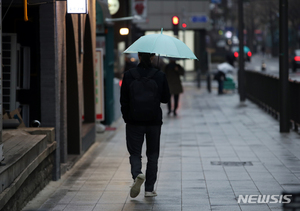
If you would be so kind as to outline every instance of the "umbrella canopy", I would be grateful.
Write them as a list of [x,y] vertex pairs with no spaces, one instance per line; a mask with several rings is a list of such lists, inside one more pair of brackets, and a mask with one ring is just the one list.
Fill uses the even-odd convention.
[[136,53],[140,52],[151,53],[159,54],[161,56],[177,58],[186,59],[195,59],[199,60],[197,58],[187,45],[178,39],[167,35],[162,34],[163,30],[164,29],[162,29],[160,34],[156,34],[146,35],[141,37],[125,50],[124,53]]
[[233,66],[226,62],[222,63],[217,66],[218,70],[224,72],[222,73],[227,73],[231,71],[234,71],[235,70]]

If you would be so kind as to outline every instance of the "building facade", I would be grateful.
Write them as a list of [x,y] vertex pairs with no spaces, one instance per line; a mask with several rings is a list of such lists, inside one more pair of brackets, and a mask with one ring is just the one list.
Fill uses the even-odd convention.
[[67,14],[67,1],[28,1],[27,6],[28,21],[25,20],[23,1],[6,1],[2,1],[3,13],[2,43],[3,49],[3,107],[7,113],[18,108],[22,108],[21,114],[26,127],[30,127],[33,120],[41,121],[41,127],[54,127],[57,146],[55,161],[56,165],[53,179],[60,179],[60,163],[66,163],[71,155],[81,155],[95,142],[95,99],[94,76],[94,62],[96,47],[96,19],[95,0],[88,0],[88,14]]

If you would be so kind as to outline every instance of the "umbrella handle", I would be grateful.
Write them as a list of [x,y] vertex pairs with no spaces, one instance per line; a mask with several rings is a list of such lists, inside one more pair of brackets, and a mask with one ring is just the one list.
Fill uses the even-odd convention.
[[159,60],[160,56],[158,55],[157,67],[160,69],[159,66]]

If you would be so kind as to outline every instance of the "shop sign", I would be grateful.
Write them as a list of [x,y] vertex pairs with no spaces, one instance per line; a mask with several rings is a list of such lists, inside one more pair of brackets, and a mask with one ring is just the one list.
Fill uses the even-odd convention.
[[131,4],[132,6],[131,11],[132,9],[132,16],[134,16],[136,15],[141,17],[141,19],[137,20],[139,19],[133,19],[133,21],[134,23],[139,22],[145,22],[147,18],[147,8],[148,0],[132,0]]
[[96,122],[103,121],[105,117],[104,116],[104,73],[103,62],[104,64],[103,57],[103,49],[96,49],[95,60],[95,67],[94,71],[95,79],[95,97],[96,117]]
[[86,14],[88,13],[87,6],[87,0],[67,0],[67,13],[72,14]]

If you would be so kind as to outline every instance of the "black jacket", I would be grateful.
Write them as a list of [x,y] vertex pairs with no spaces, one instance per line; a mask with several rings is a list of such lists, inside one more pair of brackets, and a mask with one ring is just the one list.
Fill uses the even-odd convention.
[[[163,110],[159,109],[159,113],[156,116],[155,120],[149,121],[143,121],[141,122],[132,120],[130,117],[130,91],[129,87],[131,83],[135,80],[130,71],[126,71],[124,74],[122,82],[121,91],[120,101],[121,105],[121,110],[123,117],[124,121],[127,123],[135,125],[161,125],[162,123],[162,111]],[[170,93],[168,83],[166,77],[164,73],[160,71],[158,71],[151,79],[155,80],[158,86],[158,93],[160,100],[161,103],[168,103],[170,99]],[[145,67],[140,63],[136,68],[142,78],[147,76],[150,69]]]

